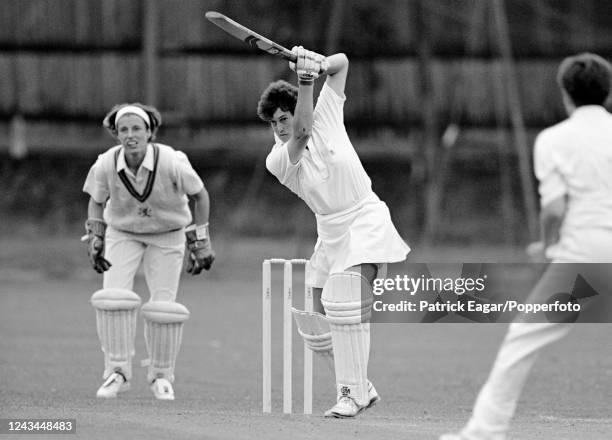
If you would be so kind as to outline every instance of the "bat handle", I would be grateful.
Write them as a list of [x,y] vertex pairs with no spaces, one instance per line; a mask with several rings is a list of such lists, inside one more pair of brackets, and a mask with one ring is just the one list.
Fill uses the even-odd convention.
[[282,52],[282,57],[288,61],[294,63],[296,63],[297,59],[297,56],[292,52],[288,49],[284,49]]

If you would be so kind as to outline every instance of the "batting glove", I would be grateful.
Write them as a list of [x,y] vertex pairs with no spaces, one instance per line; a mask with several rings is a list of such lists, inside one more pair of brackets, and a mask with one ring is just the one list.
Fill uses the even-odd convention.
[[106,223],[100,219],[90,218],[85,223],[85,227],[87,235],[88,249],[88,256],[91,264],[94,270],[99,273],[102,273],[106,271],[111,267],[111,263],[104,258],[105,240]]
[[294,46],[291,51],[296,55],[297,59],[295,63],[290,62],[290,68],[296,72],[300,83],[311,84],[319,77],[323,70],[322,65],[326,65],[324,56],[312,51],[307,50],[300,46]]
[[208,270],[210,269],[215,259],[215,254],[211,246],[210,237],[208,227],[208,223],[201,225],[192,225],[186,228],[185,232],[186,236],[188,253],[187,272],[193,275],[198,275],[203,269]]

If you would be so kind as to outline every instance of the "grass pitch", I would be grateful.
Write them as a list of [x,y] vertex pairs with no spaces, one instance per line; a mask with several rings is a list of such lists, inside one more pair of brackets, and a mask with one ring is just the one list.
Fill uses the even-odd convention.
[[[77,435],[39,435],[35,438],[132,439],[352,439],[436,439],[439,434],[460,427],[469,414],[479,386],[483,383],[505,331],[505,324],[373,324],[370,376],[382,397],[381,403],[355,420],[326,420],[321,415],[334,401],[333,375],[322,362],[316,362],[314,415],[301,416],[301,349],[294,349],[294,415],[282,415],[281,319],[273,327],[273,415],[261,414],[261,337],[260,282],[262,257],[299,257],[285,242],[218,240],[215,270],[200,277],[183,277],[178,299],[191,311],[177,365],[174,402],[156,402],[145,382],[145,369],[138,366],[139,360],[146,357],[140,320],[132,390],[111,401],[95,399],[95,391],[102,381],[102,359],[95,328],[95,314],[88,302],[92,292],[101,287],[101,278],[88,267],[84,249],[76,238],[57,238],[40,243],[7,238],[0,252],[0,418],[76,418]],[[609,403],[612,399],[612,351],[609,344],[612,325],[579,325],[567,339],[543,352],[526,386],[512,430],[512,439],[610,439],[612,431]],[[475,255],[503,259],[513,252],[482,248]],[[411,258],[430,261],[442,254],[415,251]],[[149,298],[141,275],[134,288],[145,301]],[[445,258],[469,259],[463,251],[443,250]],[[301,347],[297,333],[293,336],[295,347]],[[32,256],[33,245],[43,250]]]

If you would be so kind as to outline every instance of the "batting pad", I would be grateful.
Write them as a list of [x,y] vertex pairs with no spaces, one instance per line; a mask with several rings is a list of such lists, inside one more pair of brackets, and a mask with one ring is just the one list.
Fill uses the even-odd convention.
[[371,286],[367,279],[357,273],[346,272],[332,274],[324,286],[321,300],[326,312],[332,336],[337,390],[338,396],[345,396],[352,397],[358,405],[365,406],[369,403],[367,377],[367,366],[369,358],[370,340],[370,329],[369,320],[373,299]]
[[184,305],[175,302],[161,301],[150,301],[143,305],[142,310],[145,326],[145,341],[150,360],[147,378],[152,383],[156,378],[163,377],[172,382],[174,381],[174,371],[176,361],[182,340],[183,327],[184,323],[189,317],[190,313]]
[[331,331],[329,323],[325,315],[315,312],[302,311],[292,307],[292,313],[298,329],[298,333],[302,336],[305,344],[308,348],[322,357],[333,371],[334,367],[333,362],[333,349]]
[[140,297],[135,293],[126,289],[108,288],[96,291],[92,296],[90,301],[96,312],[97,330],[104,356],[105,368],[103,375],[104,379],[115,371],[120,371],[128,381],[132,378],[132,358],[135,354],[134,343],[135,339],[138,309],[141,303]]

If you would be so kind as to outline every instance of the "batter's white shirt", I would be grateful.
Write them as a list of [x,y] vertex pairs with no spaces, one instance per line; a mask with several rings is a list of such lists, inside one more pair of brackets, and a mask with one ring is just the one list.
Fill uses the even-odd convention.
[[307,270],[307,283],[315,287],[322,287],[328,276],[359,264],[370,263],[389,263],[403,261],[410,249],[397,232],[392,222],[388,208],[372,191],[371,182],[356,153],[345,129],[343,117],[344,95],[340,96],[328,85],[324,84],[314,109],[312,134],[306,149],[297,164],[291,164],[286,143],[277,141],[266,160],[267,169],[284,185],[303,199],[316,216],[318,239]]
[[277,142],[267,157],[266,164],[268,169],[278,180],[301,198],[315,214],[325,215],[342,211],[353,206],[367,197],[372,191],[370,178],[366,173],[351,143],[345,128],[343,118],[344,95],[340,96],[328,85],[324,84],[315,107],[312,134],[307,147],[299,161],[295,164],[291,163],[287,149],[287,143]]
[[136,174],[132,173],[127,166],[122,145],[117,145],[100,155],[88,173],[83,189],[87,193],[98,203],[106,203],[104,211],[104,220],[112,227],[120,231],[142,234],[147,233],[161,233],[180,229],[190,224],[192,220],[191,212],[189,208],[187,195],[194,195],[204,188],[203,182],[192,167],[186,155],[166,145],[156,143],[149,144],[142,163]]
[[560,232],[560,242],[548,249],[547,256],[555,261],[572,262],[612,262],[612,116],[601,106],[590,105],[578,107],[568,119],[541,132],[535,141],[534,158],[535,173],[539,181],[539,190],[542,207],[561,196],[567,196],[568,206]]

